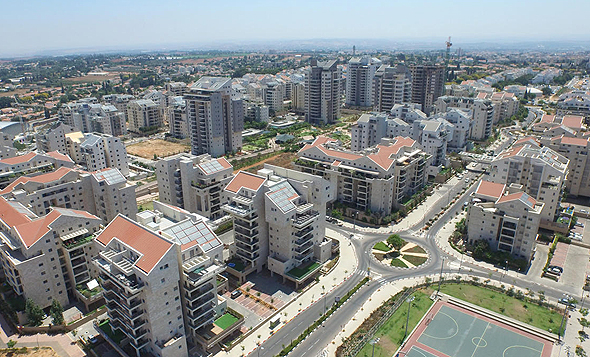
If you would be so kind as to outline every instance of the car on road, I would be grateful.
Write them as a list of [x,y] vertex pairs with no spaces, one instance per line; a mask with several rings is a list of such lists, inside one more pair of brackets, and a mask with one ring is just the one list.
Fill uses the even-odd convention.
[[590,212],[588,210],[582,209],[581,208],[580,213],[588,214]]
[[570,302],[570,299],[566,298],[561,298],[559,301],[560,304],[563,304],[569,306],[570,309],[574,309],[576,308],[576,304],[572,302]]

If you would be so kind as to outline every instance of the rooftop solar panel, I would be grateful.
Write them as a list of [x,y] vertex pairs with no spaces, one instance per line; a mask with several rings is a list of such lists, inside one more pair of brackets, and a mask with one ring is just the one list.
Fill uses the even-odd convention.
[[213,160],[199,165],[203,171],[207,174],[210,174],[219,171],[223,170],[224,168],[219,162],[218,160]]

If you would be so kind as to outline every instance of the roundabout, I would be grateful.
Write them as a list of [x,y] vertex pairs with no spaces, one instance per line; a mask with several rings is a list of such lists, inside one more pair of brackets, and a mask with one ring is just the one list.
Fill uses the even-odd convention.
[[375,259],[384,265],[402,269],[413,268],[423,265],[429,258],[427,251],[421,246],[415,243],[403,240],[403,245],[400,244],[401,248],[397,249],[382,241],[376,243],[372,248],[371,252],[374,259]]

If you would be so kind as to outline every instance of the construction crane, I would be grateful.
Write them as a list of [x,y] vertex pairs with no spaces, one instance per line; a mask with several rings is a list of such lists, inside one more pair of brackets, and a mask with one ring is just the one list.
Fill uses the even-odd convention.
[[443,87],[443,94],[445,91],[446,84],[448,77],[448,68],[450,57],[450,49],[452,45],[451,41],[451,37],[449,36],[447,41],[444,43],[446,43],[446,47],[445,66],[444,72]]

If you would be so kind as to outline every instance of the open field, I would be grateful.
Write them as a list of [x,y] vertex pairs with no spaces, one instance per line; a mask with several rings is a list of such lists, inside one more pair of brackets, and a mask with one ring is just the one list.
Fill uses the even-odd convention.
[[15,94],[19,96],[24,96],[31,91],[27,88],[18,88],[16,89],[11,91],[5,92],[0,92],[0,97],[11,97],[15,95]]
[[155,139],[153,140],[148,140],[135,144],[130,145],[126,147],[127,151],[129,154],[149,159],[153,159],[155,154],[160,158],[170,156],[179,153],[184,152],[188,152],[191,146],[177,143],[173,143],[165,140],[159,139]]
[[53,349],[49,347],[31,348],[24,348],[27,350],[21,350],[17,344],[14,349],[0,349],[0,357],[9,357],[13,356],[30,357],[60,357]]
[[287,153],[282,153],[263,160],[261,161],[240,169],[240,170],[247,171],[252,173],[256,173],[260,169],[262,169],[265,163],[272,165],[290,169],[294,169],[293,163],[297,156],[295,153],[285,152]]
[[119,73],[110,73],[112,74],[104,75],[105,76],[97,75],[87,75],[79,77],[67,78],[63,79],[64,83],[87,83],[102,82],[108,80],[112,80],[116,78],[119,78]]

